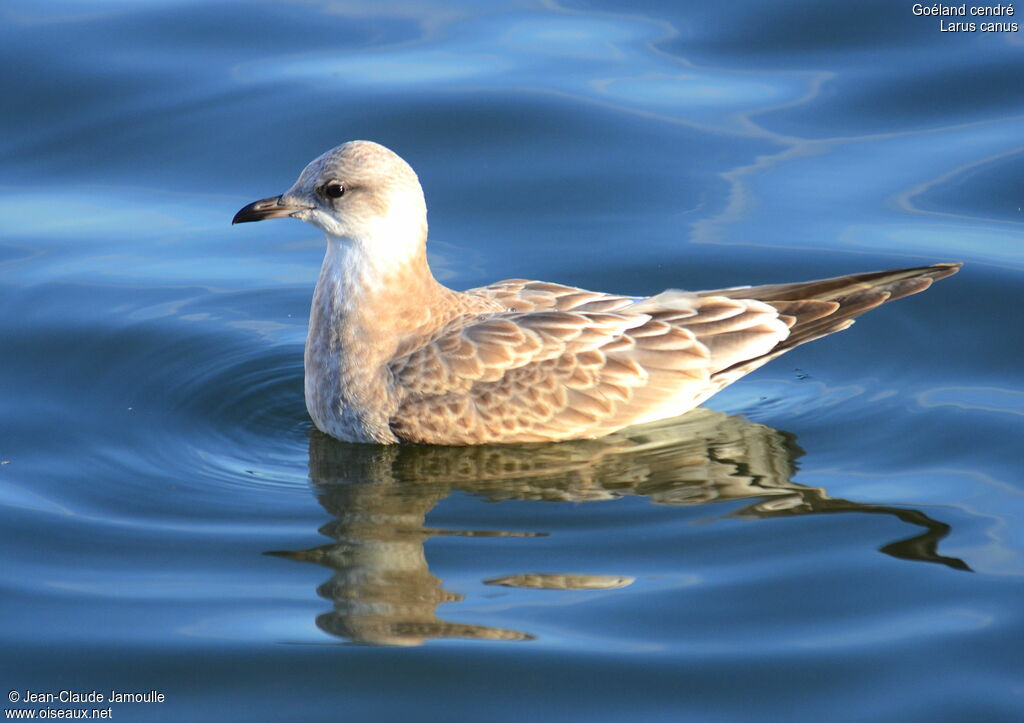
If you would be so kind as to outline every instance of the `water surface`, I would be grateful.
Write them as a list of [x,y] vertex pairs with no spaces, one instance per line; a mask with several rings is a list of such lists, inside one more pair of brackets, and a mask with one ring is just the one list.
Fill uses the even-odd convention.
[[[0,319],[0,492],[2,681],[13,691],[163,691],[166,703],[112,704],[118,719],[614,719],[1019,720],[1024,706],[1021,659],[1024,504],[1019,450],[1024,423],[1020,322],[1022,251],[1022,36],[1017,33],[944,33],[900,3],[730,3],[552,3],[102,2],[13,0],[0,11],[0,72],[9,101],[0,122]],[[431,262],[443,282],[462,289],[506,277],[539,278],[623,293],[789,281],[939,261],[967,261],[960,275],[867,316],[850,331],[796,350],[726,390],[693,416],[584,443],[463,449],[341,445],[313,431],[302,402],[302,342],[323,244],[313,228],[286,221],[230,228],[231,214],[247,202],[285,190],[308,159],[352,137],[390,145],[418,170],[431,208]]]

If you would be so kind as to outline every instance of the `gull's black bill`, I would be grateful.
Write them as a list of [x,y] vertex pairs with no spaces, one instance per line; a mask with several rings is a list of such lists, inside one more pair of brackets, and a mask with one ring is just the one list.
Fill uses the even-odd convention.
[[232,224],[258,221],[289,216],[301,209],[282,203],[282,195],[259,200],[245,206],[236,213],[232,220]]

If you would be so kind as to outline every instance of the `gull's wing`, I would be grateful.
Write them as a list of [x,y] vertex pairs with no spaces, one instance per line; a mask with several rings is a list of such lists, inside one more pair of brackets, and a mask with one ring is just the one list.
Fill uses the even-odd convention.
[[[656,304],[581,290],[545,285],[557,302],[573,293],[579,302],[569,310],[514,311],[482,316],[449,330],[421,348],[393,361],[390,367],[399,396],[399,407],[390,425],[402,440],[438,444],[547,441],[603,435],[628,425],[681,414],[716,389],[711,378],[719,370],[767,352],[788,335],[789,329],[776,310],[760,301],[698,296],[676,292]],[[590,311],[603,305],[618,311]]]
[[933,266],[854,275],[804,283],[735,288],[693,293],[670,291],[642,300],[542,282],[510,280],[466,292],[497,303],[509,311],[461,318],[424,345],[397,358],[389,365],[400,405],[390,425],[402,440],[438,444],[545,441],[600,436],[629,425],[681,414],[742,376],[793,347],[850,326],[855,317],[887,301],[923,291],[934,281],[956,273],[961,264],[938,264]]

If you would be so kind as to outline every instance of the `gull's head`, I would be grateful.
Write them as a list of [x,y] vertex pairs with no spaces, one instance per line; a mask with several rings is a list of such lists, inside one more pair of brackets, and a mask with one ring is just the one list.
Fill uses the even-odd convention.
[[[282,217],[298,218],[323,230],[328,236],[368,246],[385,246],[420,247],[426,240],[426,207],[421,187],[414,171],[402,158],[382,145],[368,141],[351,141],[328,151],[308,164],[292,187],[279,196],[259,200],[240,209],[233,219],[232,224]],[[399,248],[377,248],[377,252],[398,252]]]

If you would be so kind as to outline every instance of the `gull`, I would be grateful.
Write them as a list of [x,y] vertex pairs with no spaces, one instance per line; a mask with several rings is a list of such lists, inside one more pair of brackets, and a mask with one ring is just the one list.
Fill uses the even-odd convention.
[[445,445],[543,442],[600,437],[626,427],[681,415],[748,373],[798,345],[850,327],[857,316],[888,301],[923,291],[934,281],[958,272],[960,262],[857,274],[815,281],[690,292],[673,290],[642,298],[592,291],[550,282],[510,279],[459,293],[436,281],[426,260],[427,210],[422,188],[413,169],[393,151],[371,141],[351,141],[324,153],[306,166],[295,183],[283,194],[253,202],[237,212],[232,224],[292,216],[324,231],[327,249],[313,296],[305,354],[305,401],[312,421],[323,432],[342,441],[383,444],[403,442]]

